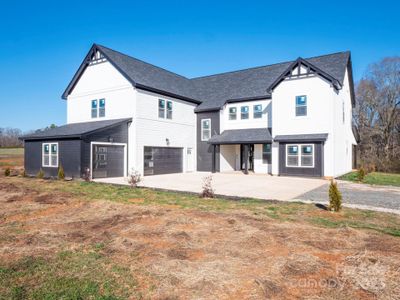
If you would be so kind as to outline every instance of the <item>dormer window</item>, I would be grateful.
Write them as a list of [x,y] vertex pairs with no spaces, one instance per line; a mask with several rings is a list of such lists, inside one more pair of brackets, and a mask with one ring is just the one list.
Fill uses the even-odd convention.
[[249,119],[249,106],[242,106],[241,109],[241,119]]
[[296,109],[295,111],[296,117],[299,116],[307,116],[307,96],[302,95],[304,96],[296,96]]
[[236,120],[237,118],[237,108],[235,107],[230,107],[229,110],[229,120]]
[[253,110],[253,117],[254,119],[261,118],[262,118],[262,105],[260,104],[256,105],[254,105]]

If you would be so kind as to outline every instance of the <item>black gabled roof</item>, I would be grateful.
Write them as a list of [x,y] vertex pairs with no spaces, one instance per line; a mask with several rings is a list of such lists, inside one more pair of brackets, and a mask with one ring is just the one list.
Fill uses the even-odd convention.
[[212,136],[207,143],[214,144],[227,144],[250,143],[264,143],[271,142],[272,140],[270,129],[264,128],[251,128],[247,129],[225,130],[221,134]]
[[[62,96],[64,100],[72,90],[89,62],[89,57],[94,50],[99,50],[116,69],[134,86],[141,89],[152,91],[169,96],[199,104],[195,111],[202,111],[219,110],[225,103],[240,100],[270,98],[270,88],[279,78],[296,60],[258,67],[190,79],[103,46],[94,44]],[[309,58],[302,58],[296,59],[309,63],[329,79],[343,85],[346,68],[350,65],[351,74],[350,52],[347,51]]]
[[96,121],[80,123],[74,123],[61,126],[51,129],[40,131],[27,135],[21,137],[20,140],[31,140],[54,139],[79,138],[81,138],[86,135],[90,134],[131,121],[131,118],[127,118],[123,119],[116,119],[112,120]]

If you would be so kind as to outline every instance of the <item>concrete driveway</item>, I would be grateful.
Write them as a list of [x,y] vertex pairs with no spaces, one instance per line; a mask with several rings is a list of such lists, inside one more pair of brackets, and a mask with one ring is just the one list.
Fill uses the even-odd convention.
[[[322,179],[318,179],[291,177],[280,177],[274,176],[253,174],[245,175],[239,172],[233,173],[212,173],[212,184],[216,194],[223,195],[248,198],[283,200],[288,200],[295,199],[301,195],[325,185],[327,181]],[[202,190],[203,178],[211,174],[207,172],[194,172],[192,173],[186,173],[148,176],[144,177],[140,185],[145,187],[200,193]],[[103,182],[119,184],[127,184],[126,179],[120,178],[109,178],[105,179],[97,179],[96,182]]]

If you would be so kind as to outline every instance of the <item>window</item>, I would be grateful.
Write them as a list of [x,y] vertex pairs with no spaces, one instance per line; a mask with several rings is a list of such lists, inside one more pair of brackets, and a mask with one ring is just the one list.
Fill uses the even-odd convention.
[[99,117],[105,117],[105,99],[100,99],[99,102]]
[[296,116],[307,116],[307,97],[305,96],[296,96]]
[[241,109],[241,119],[248,119],[249,117],[249,106],[242,106]]
[[345,105],[343,100],[342,102],[342,119],[343,125],[345,122]]
[[94,118],[101,117],[105,117],[105,98],[97,100],[97,99],[91,101],[91,117]]
[[271,144],[263,144],[263,150],[262,154],[263,164],[271,164]]
[[171,101],[167,101],[167,113],[166,118],[168,119],[172,119],[172,103]]
[[158,108],[158,114],[159,118],[165,118],[165,100],[159,99]]
[[207,141],[210,139],[211,135],[211,119],[202,119],[201,122],[201,140],[203,141]]
[[237,108],[235,107],[230,107],[229,110],[229,120],[236,120],[237,118]]
[[46,143],[42,144],[42,166],[45,167],[58,167],[58,143]]
[[97,113],[98,105],[97,100],[92,100],[91,105],[91,117],[93,118],[97,118]]
[[255,119],[259,118],[262,118],[262,105],[258,104],[260,105],[254,105],[253,110],[253,118]]
[[295,145],[287,145],[286,152],[286,167],[314,167],[314,145],[312,144],[297,144]]

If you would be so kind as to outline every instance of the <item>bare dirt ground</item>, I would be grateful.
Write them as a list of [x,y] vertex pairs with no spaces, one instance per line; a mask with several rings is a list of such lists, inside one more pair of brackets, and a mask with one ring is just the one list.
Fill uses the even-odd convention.
[[[52,257],[59,251],[80,249],[94,245],[102,245],[101,253],[121,265],[125,265],[138,281],[136,289],[141,291],[142,298],[161,299],[400,299],[400,238],[371,231],[347,228],[333,229],[321,228],[307,224],[284,222],[242,211],[216,212],[182,208],[172,205],[138,205],[144,200],[139,198],[131,199],[128,204],[97,200],[92,201],[62,192],[45,192],[29,188],[14,179],[0,178],[0,263],[7,264],[28,256]],[[41,186],[45,181],[37,181]]]

